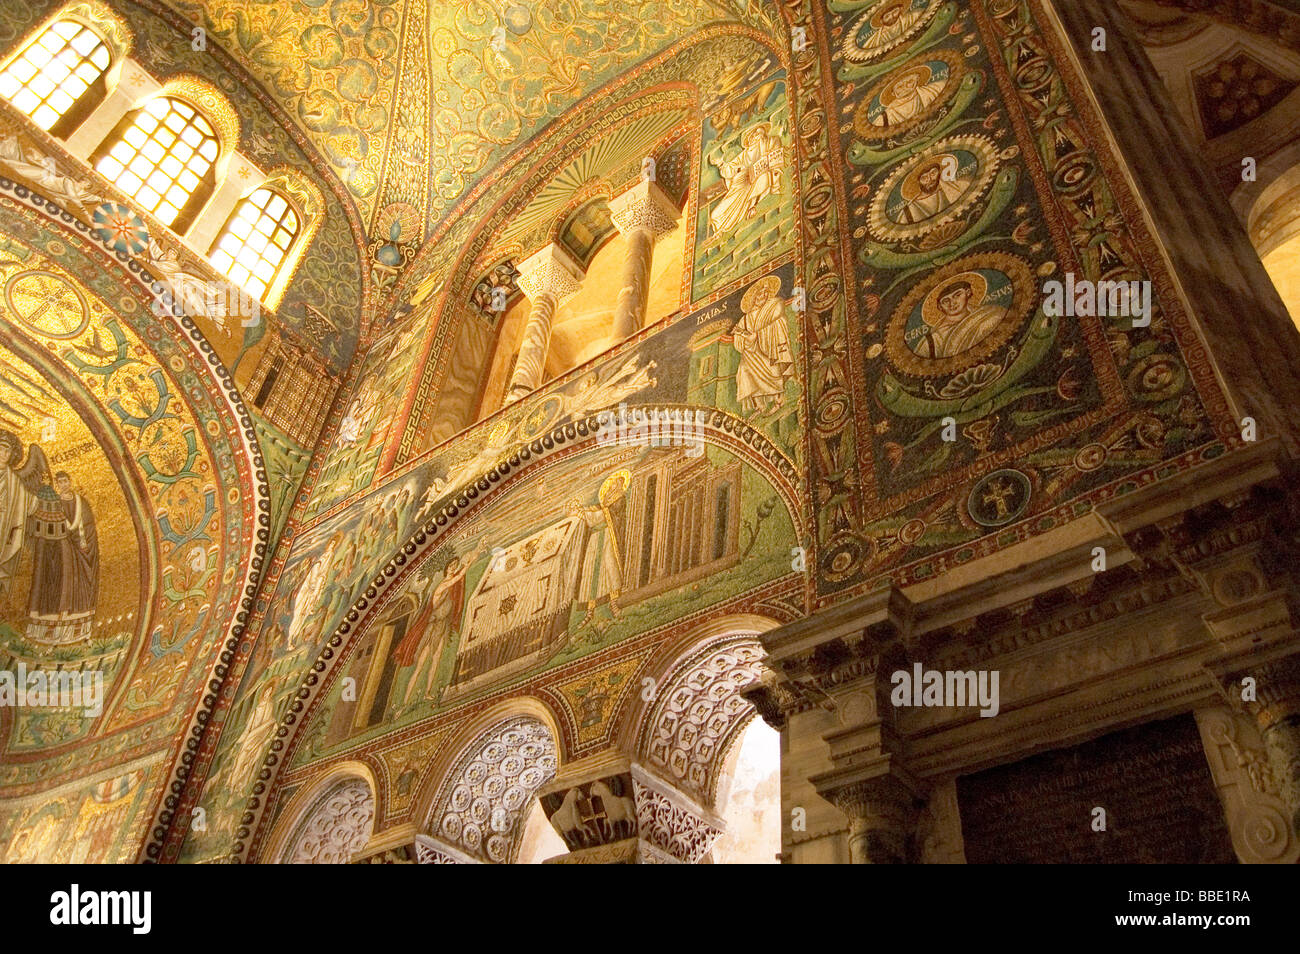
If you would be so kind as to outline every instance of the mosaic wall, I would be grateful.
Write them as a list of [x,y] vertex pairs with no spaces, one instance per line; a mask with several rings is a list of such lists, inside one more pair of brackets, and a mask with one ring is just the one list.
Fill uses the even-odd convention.
[[[191,62],[146,7],[129,7],[148,68],[206,69],[240,108],[250,157],[289,156],[314,175],[301,143],[272,120],[268,100],[281,101],[341,176],[369,231],[359,250],[337,195],[287,301],[319,309],[333,330],[319,341],[350,382],[314,460],[261,426],[269,470],[286,488],[264,520],[288,524],[221,699],[199,698],[249,570],[258,489],[253,447],[228,443],[248,430],[172,324],[157,321],[118,265],[77,235],[76,214],[56,233],[20,191],[5,192],[0,271],[9,321],[0,326],[0,444],[9,450],[0,517],[40,506],[65,527],[55,606],[33,601],[33,581],[50,572],[50,540],[11,534],[0,553],[0,648],[13,659],[92,660],[109,675],[108,703],[100,723],[0,709],[2,828],[14,857],[133,858],[194,710],[215,706],[195,766],[166,849],[194,861],[255,852],[295,791],[342,758],[388,767],[375,826],[413,805],[419,768],[465,718],[505,695],[536,689],[565,714],[560,751],[594,751],[607,744],[644,660],[712,616],[753,611],[782,622],[889,581],[904,587],[1070,522],[1105,500],[1232,450],[1237,430],[1097,118],[1032,0],[819,0],[786,12],[808,42],[793,49],[772,5],[660,4],[648,19],[627,9],[479,4],[193,4],[176,0],[268,86],[263,102],[211,63]],[[689,232],[682,313],[444,442],[430,438],[429,418],[475,284],[505,253],[494,244],[574,159],[636,121],[674,138],[684,115],[694,131],[677,142]],[[1044,284],[1075,279],[1152,282],[1150,319],[1048,315]],[[600,441],[592,418],[619,407],[689,416],[699,430]],[[348,369],[369,285],[389,298],[357,363]],[[18,36],[49,4],[0,18],[0,41]],[[208,820],[179,843],[196,801]],[[580,94],[619,78],[577,111]]]
[[0,842],[5,860],[131,861],[136,857],[177,750],[203,695],[250,579],[256,517],[268,505],[250,420],[236,411],[233,383],[209,374],[192,322],[155,319],[150,292],[70,214],[6,179],[0,179],[0,439],[5,467],[0,476],[0,668],[8,671],[84,673],[103,681],[81,704],[0,706]]
[[177,11],[207,27],[222,46],[232,51],[291,113],[329,161],[354,197],[371,239],[369,264],[378,289],[390,289],[430,232],[490,169],[582,98],[630,67],[712,22],[740,21],[770,32],[774,11],[766,5],[723,0],[610,3],[580,0],[541,5],[506,2],[350,2],[327,4],[308,0],[252,5],[236,0],[168,0]]
[[[817,410],[810,461],[818,509],[817,586],[824,602],[864,590],[885,575],[903,586],[1069,521],[1102,499],[1223,452],[1233,426],[1203,354],[1189,347],[1192,332],[1113,158],[1101,148],[1098,122],[1076,106],[1083,99],[1076,79],[1060,73],[1061,52],[1041,29],[1028,0],[946,3],[935,0],[832,0],[815,16],[816,43],[828,48],[835,77],[831,101],[803,100],[801,117],[832,116],[827,137],[808,136],[804,220],[830,255],[841,233],[852,236],[851,278],[819,267],[809,283],[811,329],[834,356],[811,371],[810,401]],[[1053,318],[1044,312],[1044,283],[1069,276],[1092,281],[1153,281],[1149,325],[1128,316]],[[827,174],[843,180],[843,191],[834,203],[814,182]]]
[[[378,649],[368,636],[353,644],[350,668],[361,702],[340,707],[335,698],[313,724],[314,756],[388,735],[446,708],[493,693],[503,678],[522,679],[612,647],[652,630],[665,634],[673,621],[791,575],[793,550],[802,539],[792,487],[775,490],[764,473],[720,445],[718,424],[636,435],[631,424],[625,441],[613,427],[601,449],[527,476],[519,490],[461,527],[425,559],[395,604],[398,616]],[[736,433],[747,427],[792,478],[799,458],[799,386],[792,369],[801,350],[791,282],[794,267],[787,263],[738,287],[614,357],[577,372],[497,415],[402,471],[400,476],[311,526],[295,542],[264,612],[266,627],[229,715],[203,801],[210,818],[235,818],[266,746],[298,689],[301,674],[398,546],[501,460],[561,426],[606,413],[652,409],[713,415]],[[233,831],[212,829],[185,841],[188,857],[209,857]],[[745,330],[774,341],[769,351],[745,347]],[[553,594],[537,589],[550,568],[564,577]],[[513,574],[514,552],[533,569]],[[470,653],[471,642],[490,647]]]
[[[381,487],[312,527],[293,548],[284,572],[327,551],[336,528],[395,492],[427,504],[413,526],[516,446],[519,439],[625,399],[631,406],[657,400],[721,409],[748,423],[810,480],[790,527],[811,526],[808,542],[790,536],[770,552],[772,573],[794,545],[811,545],[808,577],[815,606],[868,590],[886,577],[902,586],[934,575],[1086,514],[1096,501],[1222,453],[1235,431],[1203,355],[1187,350],[1191,329],[1076,83],[1024,1],[861,0],[817,5],[803,21],[808,49],[725,84],[735,95],[717,98],[701,114],[700,154],[687,208],[695,225],[691,280],[696,300],[688,315],[378,480]],[[522,599],[502,611],[509,571],[496,569],[490,548],[576,546],[563,530],[590,508],[602,512],[601,489],[625,502],[639,474],[621,480],[610,469],[568,482],[564,493],[539,504],[526,483],[496,507],[519,516],[508,534],[468,521],[443,541],[397,596],[386,596],[330,671],[333,683],[309,730],[293,732],[297,779],[311,762],[374,745],[390,731],[469,703],[629,625],[600,601],[592,609],[575,597],[547,603],[559,621],[531,617]],[[1044,282],[1072,274],[1081,280],[1152,281],[1149,325],[1131,317],[1051,317],[1044,311]],[[783,313],[788,355],[771,336],[750,365],[744,351],[750,330],[772,327],[768,311]],[[376,571],[322,608],[327,635]],[[279,587],[266,612],[272,626],[291,615],[291,590]],[[443,251],[445,267],[427,255],[415,267],[451,269],[454,242]],[[586,587],[587,557],[561,561]],[[671,629],[672,612],[648,600],[655,622]],[[504,628],[474,623],[475,613],[498,613]],[[761,583],[762,575],[728,582],[730,593]],[[585,380],[599,401],[577,400]]]

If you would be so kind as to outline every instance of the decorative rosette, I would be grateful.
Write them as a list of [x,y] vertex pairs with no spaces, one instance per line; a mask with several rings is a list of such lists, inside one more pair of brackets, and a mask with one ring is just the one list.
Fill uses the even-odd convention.
[[110,244],[115,251],[132,256],[140,254],[148,247],[149,235],[143,220],[127,206],[115,203],[106,202],[96,208],[93,215],[96,234],[104,241]]

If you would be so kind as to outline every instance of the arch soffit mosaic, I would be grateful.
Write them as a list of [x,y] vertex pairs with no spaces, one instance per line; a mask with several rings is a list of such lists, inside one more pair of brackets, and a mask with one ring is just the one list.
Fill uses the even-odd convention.
[[642,765],[706,805],[715,805],[720,772],[729,751],[755,713],[752,706],[740,696],[740,690],[760,678],[764,653],[758,635],[779,624],[762,617],[742,617],[714,622],[704,633],[696,629],[669,652],[662,653],[657,664],[647,669],[654,691],[648,702],[636,697],[637,710],[624,718],[623,732],[628,746]]
[[496,706],[458,730],[455,743],[444,747],[450,758],[442,758],[431,769],[426,803],[411,814],[419,831],[446,842],[470,856],[486,862],[507,863],[514,859],[535,792],[553,777],[561,760],[561,737],[550,709],[528,696]]
[[[329,767],[317,777],[300,787],[289,800],[275,822],[263,854],[267,858],[284,861],[298,833],[325,796],[340,784],[354,780],[368,787],[376,805],[382,805],[381,790],[371,766],[361,761],[345,761]],[[379,820],[376,816],[372,830],[379,830]]]

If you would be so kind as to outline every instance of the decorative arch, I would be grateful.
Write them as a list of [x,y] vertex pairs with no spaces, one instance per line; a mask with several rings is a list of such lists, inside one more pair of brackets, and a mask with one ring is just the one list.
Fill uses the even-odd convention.
[[100,0],[84,0],[62,6],[26,33],[0,61],[0,70],[4,70],[29,51],[32,45],[58,23],[69,22],[92,32],[103,44],[108,60],[103,70],[68,107],[64,113],[47,127],[50,134],[65,139],[112,93],[120,79],[123,64],[133,45],[134,37],[124,19]]
[[134,44],[134,34],[124,18],[101,0],[78,0],[57,9],[24,34],[0,63],[0,68],[6,65],[49,27],[60,20],[71,20],[88,27],[98,34],[105,43],[111,58],[110,71],[120,66],[121,60],[130,54]]
[[[710,43],[749,43],[789,69],[789,47],[745,25],[712,25],[662,51],[606,89],[594,91],[534,143],[530,156],[544,155],[544,160],[525,166],[523,153],[512,155],[489,180],[468,197],[456,214],[449,216],[420,251],[395,288],[389,304],[395,305],[408,295],[425,300],[434,319],[428,323],[413,372],[412,385],[385,448],[380,467],[381,473],[423,448],[416,446],[417,431],[425,447],[451,435],[439,429],[426,436],[422,422],[435,420],[428,395],[445,391],[459,331],[465,326],[464,315],[454,309],[466,283],[473,280],[473,264],[527,204],[529,197],[562,168],[578,142],[594,140],[630,103],[668,97],[697,112],[702,107],[703,93],[695,78]],[[486,208],[480,195],[506,196]],[[664,136],[657,144],[671,143],[672,136]]]
[[[288,166],[280,165],[270,170],[267,179],[243,195],[232,210],[229,219],[238,214],[240,204],[257,190],[264,189],[278,194],[288,203],[298,218],[298,230],[262,299],[262,304],[271,309],[278,307],[306,252],[320,227],[324,216],[324,199],[319,187],[299,171]],[[222,238],[220,232],[209,247],[209,256]]]
[[373,834],[376,817],[377,790],[373,774],[368,766],[359,762],[345,762],[332,767],[316,780],[296,793],[277,822],[273,836],[268,844],[267,857],[279,863],[348,863],[363,850]]
[[419,827],[477,861],[511,864],[517,855],[525,824],[537,790],[554,777],[559,761],[559,737],[553,726],[532,714],[513,714],[481,730],[460,748]]
[[1231,202],[1236,213],[1246,227],[1256,251],[1263,258],[1300,234],[1300,142],[1292,142],[1259,165],[1255,182],[1242,182],[1232,194]]
[[[185,196],[171,214],[165,217],[150,204],[140,210],[150,212],[150,222],[157,220],[179,236],[187,233],[216,196],[229,171],[240,141],[240,120],[228,98],[212,83],[194,74],[180,74],[170,78],[157,90],[139,97],[95,149],[90,158],[91,165],[103,175],[114,177],[122,168],[123,160],[118,159],[115,152],[120,146],[132,154],[135,149],[126,139],[155,102],[171,101],[193,109],[211,129],[216,143],[216,153],[200,177],[196,170],[190,173],[198,177],[193,187],[182,187]],[[200,151],[212,141],[204,132],[204,143],[197,147]],[[140,189],[131,192],[138,205]]]
[[[559,240],[562,227],[576,209],[629,183],[608,181],[623,174],[629,157],[636,155],[638,172],[641,153],[677,136],[698,94],[684,83],[667,83],[620,97],[614,96],[599,120],[555,135],[555,139],[535,148],[544,158],[531,164],[480,217],[480,225],[455,248],[439,296],[428,313],[436,317],[424,331],[434,330],[435,341],[422,366],[418,362],[413,373],[422,377],[420,388],[432,396],[429,406],[446,436],[474,422],[482,391],[499,351],[513,353],[512,343],[501,339],[502,328],[488,326],[476,311],[458,306],[472,296],[485,264],[509,255],[517,265],[552,240]],[[639,142],[637,135],[653,135],[650,142]]]
[[[48,458],[54,471],[95,445],[125,470],[119,482],[141,501],[149,559],[141,558],[140,599],[150,605],[133,616],[105,620],[123,640],[96,731],[41,750],[5,755],[6,764],[17,767],[5,795],[20,825],[26,804],[54,781],[68,791],[105,768],[105,750],[140,767],[132,836],[122,849],[133,857],[158,859],[216,698],[212,689],[227,672],[227,663],[241,640],[265,554],[269,522],[269,494],[257,436],[233,381],[192,319],[170,309],[167,287],[66,208],[12,181],[1,190],[0,215],[11,244],[4,282],[30,327],[23,334],[42,347],[26,347],[16,319],[6,338],[23,361],[34,362],[46,382],[61,393],[81,392],[83,404],[66,397],[68,412],[93,429],[91,443],[60,447]],[[51,294],[51,307],[34,312],[17,299],[20,286],[40,295],[42,284]],[[28,441],[56,447],[58,431],[47,437],[38,431]],[[79,489],[94,510],[100,485]],[[101,548],[124,538],[101,530]],[[85,400],[96,404],[92,414],[83,409]]]
[[209,81],[194,74],[181,74],[167,79],[157,91],[141,99],[133,108],[139,108],[152,99],[160,97],[172,97],[184,100],[201,111],[212,124],[218,138],[220,150],[215,166],[221,171],[239,146],[241,124],[237,113],[225,94]]
[[667,648],[647,667],[647,676],[654,680],[654,693],[648,702],[637,697],[638,709],[627,719],[623,730],[627,746],[642,764],[702,803],[711,806],[717,802],[719,777],[729,751],[756,713],[753,706],[740,695],[742,689],[759,679],[765,654],[758,635],[777,626],[776,620],[748,615],[711,621],[707,626],[692,631],[672,646]]
[[124,18],[102,0],[79,0],[64,6],[45,20],[38,29],[24,38],[24,43],[57,20],[71,19],[86,25],[99,34],[107,46],[114,66],[130,53],[134,44],[134,34]]

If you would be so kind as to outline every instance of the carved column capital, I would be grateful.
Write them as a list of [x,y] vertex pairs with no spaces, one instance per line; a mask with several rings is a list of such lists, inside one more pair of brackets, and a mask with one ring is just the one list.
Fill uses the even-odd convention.
[[725,827],[720,818],[666,782],[637,765],[625,762],[621,770],[604,767],[605,774],[586,779],[580,775],[550,784],[538,795],[549,820],[571,851],[568,855],[547,860],[552,863],[697,863],[704,859]]
[[527,258],[518,266],[519,276],[517,280],[518,286],[530,300],[535,302],[544,296],[552,299],[557,306],[578,293],[585,277],[585,270],[557,243],[550,243]]
[[[1225,678],[1225,687],[1230,698],[1239,709],[1252,716],[1262,732],[1286,720],[1300,720],[1300,651],[1290,655],[1250,664]],[[1245,698],[1246,688],[1243,681],[1248,678],[1253,680],[1253,686]]]
[[794,693],[788,685],[781,682],[774,674],[764,673],[759,681],[752,683],[741,691],[741,696],[755,707],[760,717],[771,727],[779,731],[787,725],[790,714],[799,709],[803,697]]
[[414,846],[416,863],[423,864],[478,864],[482,862],[440,840],[424,834],[418,834],[415,838]]
[[1252,659],[1251,649],[1221,658],[1205,665],[1220,681],[1226,697],[1232,708],[1253,718],[1264,745],[1269,767],[1278,787],[1278,795],[1289,812],[1293,836],[1300,836],[1300,651],[1284,655],[1276,649],[1261,659]]
[[557,307],[580,290],[585,273],[557,243],[551,243],[532,255],[519,266],[518,286],[530,300],[531,305],[507,395],[506,404],[518,400],[537,388],[542,382],[550,341],[553,317]]
[[620,233],[625,234],[638,229],[647,230],[655,240],[676,227],[679,215],[677,207],[654,181],[643,180],[609,201],[611,220]]
[[900,769],[890,766],[887,759],[878,767],[884,770],[875,775],[872,770],[847,773],[836,771],[811,778],[819,794],[840,809],[849,819],[849,849],[851,862],[857,864],[903,863],[909,860],[909,848],[915,828],[920,803],[916,782]]

